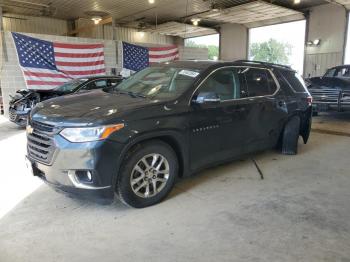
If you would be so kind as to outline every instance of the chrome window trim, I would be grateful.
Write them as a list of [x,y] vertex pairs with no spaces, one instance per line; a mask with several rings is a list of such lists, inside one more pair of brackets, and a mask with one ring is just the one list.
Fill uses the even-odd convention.
[[274,97],[280,90],[281,88],[279,83],[277,79],[272,70],[268,68],[264,68],[252,66],[222,66],[224,67],[220,67],[212,71],[209,75],[204,78],[192,93],[190,100],[188,105],[191,105],[193,97],[197,91],[208,78],[213,74],[218,71],[222,69],[233,68],[250,68],[263,70],[267,70],[273,78],[277,88],[275,92],[273,94],[269,95],[260,96],[256,96],[241,98],[231,99],[220,101],[220,103],[230,102],[234,101],[251,100],[258,98],[270,97]]

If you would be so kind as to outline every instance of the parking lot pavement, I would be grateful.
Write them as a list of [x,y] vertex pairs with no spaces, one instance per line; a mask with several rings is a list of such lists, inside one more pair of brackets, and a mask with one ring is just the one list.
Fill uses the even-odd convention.
[[103,206],[89,202],[69,198],[55,192],[26,173],[23,158],[25,150],[23,130],[17,134],[0,141],[1,162],[0,173],[5,182],[0,191],[1,206],[10,202],[12,206],[0,220],[0,262],[10,262],[53,261],[159,261],[300,261],[310,262],[331,261],[349,261],[350,253],[350,190],[349,155],[350,141],[349,137],[313,133],[308,146],[301,143],[298,156],[284,156],[274,151],[257,154],[254,158],[262,171],[265,179],[261,180],[260,176],[250,158],[237,161],[201,172],[193,177],[181,180],[166,201],[158,205],[144,209],[135,209],[127,208],[117,201],[111,205]]
[[25,165],[24,159],[26,142],[25,137],[25,132],[23,128],[19,128],[10,122],[2,116],[0,116],[0,180],[1,178],[0,187],[0,218],[4,216],[8,212],[17,204],[20,202],[43,183],[30,175]]
[[11,122],[8,121],[4,116],[0,115],[0,141],[10,137],[17,134],[23,133],[24,129],[19,127],[15,124]]
[[314,131],[323,132],[321,131],[332,133],[337,133],[340,135],[342,134],[346,136],[346,135],[350,136],[350,112],[343,112],[339,113],[337,112],[326,112],[324,113],[319,113],[319,116],[313,118],[313,127]]

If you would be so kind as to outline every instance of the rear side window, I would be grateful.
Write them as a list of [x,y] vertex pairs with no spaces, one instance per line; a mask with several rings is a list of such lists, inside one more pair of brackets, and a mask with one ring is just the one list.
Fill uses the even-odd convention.
[[297,92],[303,93],[307,92],[306,89],[306,87],[304,81],[299,75],[299,74],[293,71],[282,71],[281,73],[286,80],[294,91]]
[[274,80],[269,71],[265,69],[251,68],[247,68],[245,74],[246,79],[247,83],[249,97],[263,96],[270,95],[274,94],[276,92],[277,88],[276,84]]

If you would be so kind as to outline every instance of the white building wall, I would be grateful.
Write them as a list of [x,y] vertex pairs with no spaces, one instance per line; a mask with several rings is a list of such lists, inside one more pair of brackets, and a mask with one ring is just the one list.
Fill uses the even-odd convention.
[[58,19],[43,17],[36,17],[26,16],[14,14],[7,14],[3,19],[3,27],[4,31],[22,32],[33,33],[47,34],[54,35],[62,35],[66,34],[68,28],[68,24],[66,20],[62,20]]
[[305,77],[312,76],[319,76],[324,74],[327,68],[338,65],[343,64],[344,48],[346,31],[347,13],[344,7],[333,4],[329,4],[325,5],[321,5],[311,9],[309,20],[308,35],[308,40],[312,41],[316,39],[321,39],[321,45],[316,47],[311,47],[309,46],[306,48],[305,65],[304,73]]
[[180,46],[179,49],[179,55],[181,60],[208,60],[208,49],[206,48],[197,48]]

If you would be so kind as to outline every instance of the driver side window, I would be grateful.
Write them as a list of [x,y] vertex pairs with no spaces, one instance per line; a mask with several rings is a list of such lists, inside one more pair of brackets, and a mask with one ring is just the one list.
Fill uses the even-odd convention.
[[223,68],[225,69],[220,69],[209,76],[201,86],[198,91],[200,93],[215,93],[219,97],[221,101],[236,99],[241,98],[241,90],[240,86],[241,86],[240,82],[241,82],[240,76],[239,69],[235,68]]

